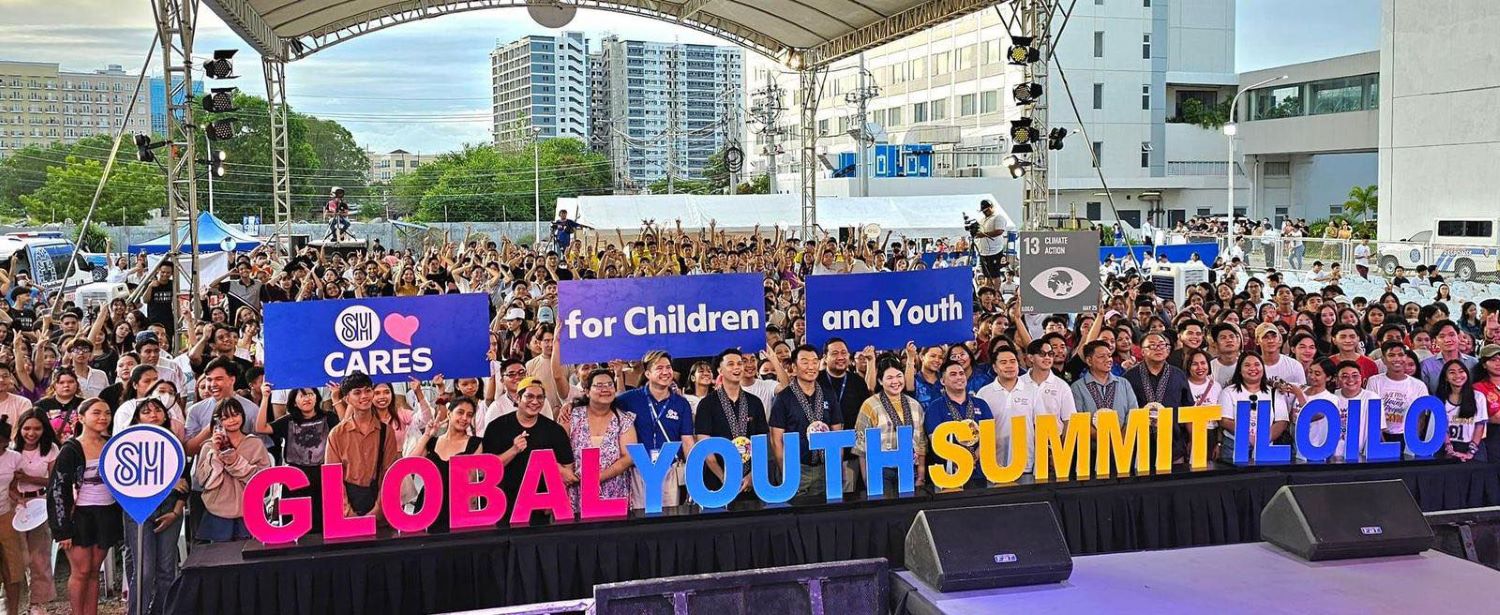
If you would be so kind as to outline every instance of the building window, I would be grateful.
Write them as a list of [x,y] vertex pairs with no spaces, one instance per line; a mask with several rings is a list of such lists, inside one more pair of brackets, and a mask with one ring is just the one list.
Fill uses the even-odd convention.
[[999,96],[997,91],[986,91],[981,94],[981,113],[992,113],[997,111],[999,107]]
[[1140,163],[1141,168],[1150,168],[1150,153],[1152,149],[1152,144],[1148,141],[1141,142]]
[[960,107],[959,116],[970,116],[976,114],[976,96],[973,94],[965,94],[960,96]]
[[1211,208],[1198,208],[1197,212],[1197,216],[1203,217],[1211,215]]
[[1104,31],[1095,31],[1093,41],[1094,45],[1093,56],[1096,58],[1104,58]]
[[1251,94],[1252,113],[1251,120],[1276,119],[1280,118],[1301,116],[1305,114],[1303,91],[1304,84],[1257,89]]
[[1102,162],[1102,153],[1103,141],[1094,141],[1092,145],[1093,155],[1092,166],[1096,168],[1100,167]]
[[1142,110],[1150,110],[1150,85],[1142,85]]
[[1102,217],[1102,202],[1095,201],[1086,202],[1086,209],[1085,214],[1088,219],[1093,220],[1100,220]]
[[1148,33],[1143,34],[1142,52],[1143,53],[1142,58],[1147,60],[1151,59],[1151,35]]
[[915,123],[920,123],[928,121],[928,105],[924,102],[920,102],[912,104],[912,121]]
[[1102,110],[1103,98],[1104,84],[1100,83],[1095,83],[1093,86],[1093,109],[1098,110]]
[[903,124],[902,117],[902,111],[900,107],[894,107],[887,110],[887,126],[898,126]]
[[943,98],[944,99],[935,99],[930,102],[930,115],[932,120],[936,121],[946,119],[947,117],[946,107],[947,99]]
[[1264,175],[1268,177],[1285,177],[1290,176],[1290,162],[1284,161],[1269,161],[1264,163],[1263,170]]

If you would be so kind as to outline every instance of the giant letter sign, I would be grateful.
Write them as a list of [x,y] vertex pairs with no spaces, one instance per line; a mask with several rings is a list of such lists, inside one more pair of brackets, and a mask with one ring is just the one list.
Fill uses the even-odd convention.
[[811,276],[807,280],[807,338],[809,343],[820,346],[830,337],[840,337],[852,350],[874,345],[878,348],[901,348],[910,340],[922,346],[971,340],[974,332],[972,317],[973,271],[972,267],[954,267],[908,272]]
[[488,376],[488,337],[474,333],[488,327],[488,298],[482,294],[445,295],[270,303],[265,309],[266,379],[282,389],[320,386],[356,370],[366,372],[376,383],[405,381],[410,378],[424,380],[440,373],[449,378]]
[[676,356],[708,356],[730,347],[757,349],[765,346],[764,277],[759,274],[722,274],[714,275],[563,281],[558,288],[557,331],[564,363],[604,362],[615,359],[638,360],[650,350],[665,350]]

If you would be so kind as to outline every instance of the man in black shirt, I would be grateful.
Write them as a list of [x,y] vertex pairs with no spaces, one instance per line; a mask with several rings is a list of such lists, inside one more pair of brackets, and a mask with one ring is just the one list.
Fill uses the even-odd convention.
[[484,453],[498,455],[505,469],[499,485],[507,497],[506,519],[508,518],[516,500],[526,467],[533,451],[544,450],[553,451],[564,481],[568,485],[575,485],[580,480],[571,468],[574,458],[568,434],[559,424],[541,414],[547,395],[540,380],[528,377],[518,383],[519,403],[516,411],[494,419],[485,428],[482,449]]
[[[855,423],[863,402],[870,396],[870,392],[862,375],[850,369],[851,354],[846,342],[839,338],[835,337],[827,340],[823,349],[826,367],[818,376],[818,381],[829,391],[833,393],[833,406],[838,409],[842,424],[851,428]],[[857,479],[860,475],[857,466],[859,459],[850,448],[844,455],[844,484],[847,491],[858,491]],[[870,358],[873,362],[873,348]]]
[[[719,354],[714,362],[722,384],[700,401],[694,415],[694,430],[699,438],[718,437],[732,440],[765,434],[769,432],[764,406],[757,397],[743,390],[740,385],[746,365],[738,349],[727,349]],[[724,469],[715,456],[709,456],[706,461],[709,471],[704,476],[706,486],[711,490],[717,490],[725,484]],[[748,457],[742,454],[746,460],[739,490],[742,498],[751,483]]]
[[[800,433],[800,481],[795,497],[801,498],[823,493],[826,460],[822,451],[812,451],[808,444],[810,434],[842,429],[843,419],[836,395],[820,382],[819,369],[822,359],[814,346],[803,344],[793,351],[793,382],[777,393],[769,418],[771,448],[776,458],[776,467],[782,467],[786,454],[782,443],[783,434],[789,431]],[[835,489],[836,494],[843,492],[841,485]]]
[[168,344],[175,334],[173,284],[174,267],[172,258],[169,258],[162,263],[149,283],[146,295],[146,315],[149,322],[158,323],[164,326],[168,333],[167,339]]

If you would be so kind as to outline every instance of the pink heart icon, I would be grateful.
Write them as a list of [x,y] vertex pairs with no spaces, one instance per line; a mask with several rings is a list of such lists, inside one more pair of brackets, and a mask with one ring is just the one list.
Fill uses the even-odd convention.
[[420,326],[420,320],[415,316],[407,316],[396,313],[390,313],[384,319],[383,324],[386,332],[391,338],[408,346],[412,346],[412,337]]

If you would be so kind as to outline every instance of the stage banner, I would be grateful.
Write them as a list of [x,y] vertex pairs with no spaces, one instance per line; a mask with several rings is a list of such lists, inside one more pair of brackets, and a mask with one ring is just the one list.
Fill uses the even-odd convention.
[[1099,235],[1094,231],[1071,232],[1046,231],[1020,232],[1018,253],[1020,268],[1021,292],[1021,307],[1023,314],[1052,313],[1083,313],[1097,311],[1099,304]]
[[558,287],[557,330],[564,364],[603,362],[615,359],[640,360],[650,350],[664,350],[678,357],[710,356],[731,347],[755,351],[765,348],[764,277],[759,274],[720,274],[709,275],[562,281]]
[[266,379],[279,389],[316,386],[339,380],[350,371],[363,371],[376,382],[403,382],[412,377],[425,380],[440,373],[449,378],[489,376],[488,343],[489,301],[485,294],[451,294],[442,295],[269,303],[265,310]]
[[840,337],[855,352],[869,345],[881,349],[900,349],[910,341],[920,346],[973,340],[972,304],[974,271],[972,267],[951,267],[917,271],[859,274],[818,275],[807,278],[807,341],[820,347],[829,337]]

